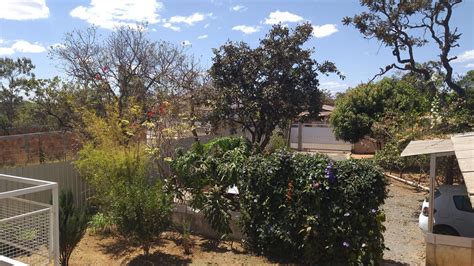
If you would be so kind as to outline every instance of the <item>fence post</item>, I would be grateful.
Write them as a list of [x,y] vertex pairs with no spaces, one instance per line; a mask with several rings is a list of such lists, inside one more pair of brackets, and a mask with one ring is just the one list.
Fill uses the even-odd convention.
[[298,123],[298,151],[302,151],[303,150],[302,139],[302,134],[303,124],[300,120]]
[[56,183],[52,190],[52,200],[53,204],[52,209],[53,219],[53,223],[51,224],[52,228],[53,249],[54,261],[54,265],[58,266],[59,264],[59,215],[59,211],[58,184]]

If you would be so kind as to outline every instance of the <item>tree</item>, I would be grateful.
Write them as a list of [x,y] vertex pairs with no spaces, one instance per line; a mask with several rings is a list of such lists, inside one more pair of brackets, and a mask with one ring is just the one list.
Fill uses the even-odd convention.
[[310,38],[312,34],[312,28],[310,24],[298,25],[293,31],[282,25],[274,25],[265,38],[260,41],[260,45],[254,49],[244,42],[229,42],[214,50],[213,65],[210,72],[215,90],[212,102],[214,121],[224,121],[242,126],[244,130],[251,135],[251,142],[262,149],[267,145],[274,129],[279,125],[285,125],[303,111],[309,111],[311,115],[316,115],[320,112],[322,97],[319,89],[318,72],[325,74],[335,73],[341,76],[334,63],[327,61],[320,63],[311,58],[314,50],[302,47]]
[[38,85],[35,90],[33,100],[36,105],[37,116],[41,118],[44,121],[54,120],[49,123],[55,125],[54,128],[72,130],[74,122],[77,122],[78,118],[78,114],[75,107],[81,103],[77,90],[74,90],[73,84],[68,84],[61,81],[57,76],[51,79],[42,79],[37,81]]
[[330,119],[336,138],[354,143],[360,140],[366,136],[371,136],[383,142],[393,138],[395,134],[401,134],[406,127],[414,128],[417,124],[417,119],[422,117],[428,110],[430,106],[426,97],[422,95],[408,82],[395,78],[386,78],[374,84],[362,84],[354,88],[347,91],[345,95],[336,100],[336,107]]
[[[380,0],[360,0],[361,5],[366,7],[370,10],[353,17],[345,17],[342,22],[346,25],[353,25],[367,39],[375,38],[383,44],[392,49],[392,53],[396,58],[396,62],[381,68],[379,73],[375,77],[383,75],[392,69],[415,72],[421,75],[434,95],[436,88],[432,81],[433,70],[431,64],[425,64],[417,60],[415,49],[426,45],[432,41],[436,44],[439,50],[439,62],[444,70],[444,80],[449,88],[460,96],[465,95],[465,89],[455,81],[451,64],[457,57],[450,55],[451,49],[459,46],[458,41],[461,35],[456,28],[452,29],[450,25],[454,7],[462,2],[462,0],[410,1],[398,0],[394,1]],[[429,37],[424,37],[426,32]]]
[[60,263],[65,266],[69,265],[69,260],[72,253],[74,249],[80,241],[86,231],[88,222],[87,218],[83,209],[79,209],[73,206],[73,195],[71,190],[66,191],[61,191],[59,202],[59,218],[60,246]]
[[[160,96],[160,93],[172,90],[174,85],[170,76],[185,58],[181,48],[166,42],[154,42],[148,38],[145,26],[138,25],[134,27],[126,26],[119,27],[105,39],[101,38],[94,27],[88,29],[84,31],[76,30],[66,35],[62,44],[51,49],[51,58],[61,60],[64,72],[75,79],[85,90],[93,90],[96,98],[105,104],[116,102],[118,107],[119,116],[122,117],[128,108],[133,104],[139,103],[145,114],[153,104],[155,99]],[[99,105],[97,110],[105,113],[103,106]]]
[[34,85],[34,74],[32,71],[35,67],[29,58],[19,58],[15,60],[10,58],[5,57],[0,59],[0,127],[7,135],[9,128],[13,127],[18,114],[18,111],[23,102],[25,96],[28,96]]

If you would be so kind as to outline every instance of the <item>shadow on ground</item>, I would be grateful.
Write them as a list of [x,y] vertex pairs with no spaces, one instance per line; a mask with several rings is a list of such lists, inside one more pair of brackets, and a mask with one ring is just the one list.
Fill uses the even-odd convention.
[[411,264],[396,261],[392,260],[383,260],[381,264],[383,266],[408,266]]
[[157,252],[154,253],[148,256],[140,255],[134,258],[130,261],[129,261],[128,265],[163,265],[186,265],[191,263],[191,259],[182,257],[180,256],[173,255]]

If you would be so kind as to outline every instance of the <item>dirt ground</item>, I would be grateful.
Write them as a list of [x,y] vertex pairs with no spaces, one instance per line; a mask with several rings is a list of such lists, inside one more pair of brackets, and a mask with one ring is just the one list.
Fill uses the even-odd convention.
[[[180,244],[180,237],[178,233],[168,232],[163,235],[163,240],[154,247],[150,252],[152,256],[146,259],[141,255],[142,251],[138,248],[132,246],[123,239],[111,236],[107,237],[86,234],[74,251],[70,261],[72,265],[176,265],[189,264],[202,265],[206,264],[221,265],[237,264],[242,265],[252,265],[273,264],[265,258],[252,255],[245,252],[239,243],[234,242],[231,247],[230,243],[224,243],[216,247],[206,239],[196,236],[191,236],[194,243],[192,255],[183,255],[183,250]],[[425,249],[423,235],[418,226],[418,215],[422,200],[426,196],[426,192],[418,192],[406,185],[393,180],[389,187],[389,197],[383,207],[386,213],[386,220],[385,225],[387,229],[384,234],[386,247],[390,248],[384,254],[384,265],[423,265]]]
[[232,243],[232,248],[230,242],[222,243],[217,247],[207,240],[198,236],[191,236],[194,244],[191,255],[184,255],[183,250],[179,242],[180,238],[179,233],[168,232],[163,235],[163,240],[155,245],[150,251],[151,256],[145,259],[141,254],[143,254],[142,250],[136,247],[130,246],[125,240],[118,237],[104,237],[88,234],[86,234],[74,251],[70,260],[70,265],[106,265],[110,266],[115,265],[181,265],[185,264],[202,265],[254,265],[271,264],[266,258],[251,255],[246,253],[239,243]]
[[385,245],[390,249],[384,253],[385,265],[424,265],[425,255],[425,247],[423,234],[418,227],[418,217],[423,199],[427,196],[427,192],[419,192],[409,186],[397,181],[391,181],[389,188],[389,197],[383,207],[386,214],[386,232],[384,233]]

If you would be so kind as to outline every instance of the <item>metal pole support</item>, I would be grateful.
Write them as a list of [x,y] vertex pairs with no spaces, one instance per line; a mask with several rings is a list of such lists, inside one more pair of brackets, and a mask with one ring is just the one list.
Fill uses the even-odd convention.
[[434,219],[434,207],[435,209],[434,202],[435,181],[436,173],[436,155],[431,153],[430,158],[430,168],[429,195],[429,219],[428,228],[430,233],[434,232],[433,231]]

